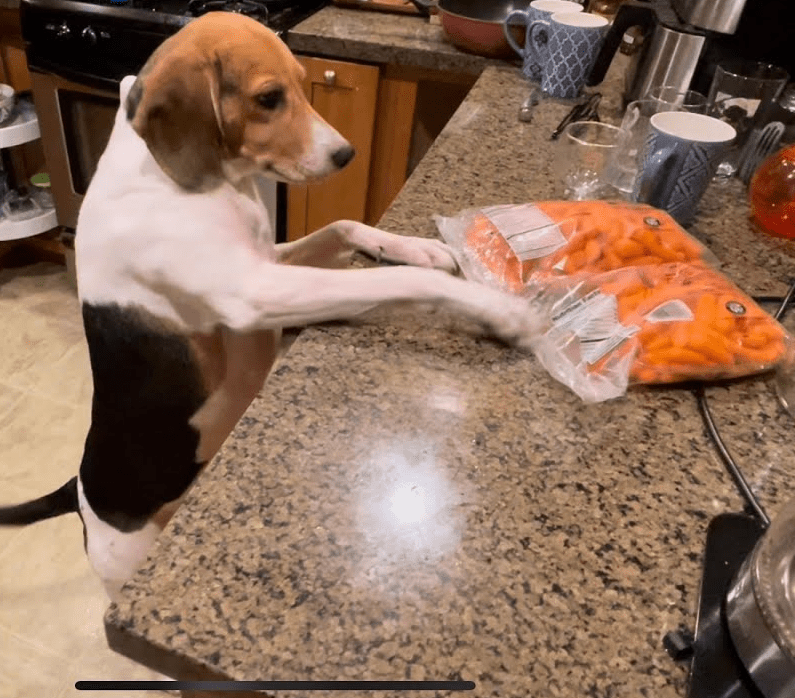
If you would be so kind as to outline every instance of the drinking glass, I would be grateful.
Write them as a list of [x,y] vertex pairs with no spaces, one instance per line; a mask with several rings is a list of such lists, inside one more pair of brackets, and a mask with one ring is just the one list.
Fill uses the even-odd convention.
[[789,79],[787,71],[780,67],[767,63],[739,60],[718,64],[712,81],[707,99],[707,113],[728,123],[736,130],[737,136],[727,154],[719,165],[715,177],[727,179],[738,171],[740,154],[755,124],[754,117],[778,97]]
[[557,196],[569,200],[578,200],[612,198],[616,195],[615,189],[605,178],[607,165],[610,154],[616,147],[620,129],[613,125],[590,121],[570,123],[562,133],[557,144],[553,166]]
[[707,103],[707,97],[701,93],[694,90],[683,90],[674,86],[667,86],[666,85],[653,87],[646,96],[647,99],[657,102],[662,106],[667,105],[677,109],[694,113],[706,113]]
[[650,118],[656,114],[665,111],[680,111],[681,109],[668,102],[658,99],[648,98],[629,102],[623,116],[615,148],[610,152],[604,178],[616,191],[618,197],[627,201],[632,201],[635,182],[639,169],[644,147],[650,132]]

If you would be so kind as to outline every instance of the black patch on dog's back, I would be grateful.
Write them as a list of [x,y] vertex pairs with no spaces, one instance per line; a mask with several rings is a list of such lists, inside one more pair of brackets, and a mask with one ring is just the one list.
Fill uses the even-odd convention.
[[114,305],[92,305],[84,302],[82,311],[94,382],[91,423],[80,471],[82,485],[89,504],[101,519],[121,530],[137,530],[165,503],[175,500],[184,493],[202,466],[195,459],[200,435],[188,422],[206,399],[207,393],[189,343],[185,337],[158,327],[139,312]]

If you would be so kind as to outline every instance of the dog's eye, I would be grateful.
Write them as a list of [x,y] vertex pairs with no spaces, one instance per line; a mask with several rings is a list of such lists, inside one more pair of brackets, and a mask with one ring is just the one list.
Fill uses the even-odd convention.
[[285,97],[284,90],[280,88],[276,88],[260,94],[256,96],[257,103],[262,107],[269,110],[274,110],[280,106],[284,101]]

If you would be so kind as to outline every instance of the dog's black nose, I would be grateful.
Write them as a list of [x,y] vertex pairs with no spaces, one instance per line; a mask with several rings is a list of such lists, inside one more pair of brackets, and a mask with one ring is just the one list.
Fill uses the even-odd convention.
[[346,145],[333,153],[331,157],[333,164],[339,169],[344,168],[353,158],[355,154],[355,150],[351,145]]

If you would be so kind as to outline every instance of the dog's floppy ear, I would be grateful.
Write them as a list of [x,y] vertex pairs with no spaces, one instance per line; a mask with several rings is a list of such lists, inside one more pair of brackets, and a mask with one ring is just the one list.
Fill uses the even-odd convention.
[[201,60],[194,52],[171,51],[163,44],[152,56],[139,75],[129,92],[126,104],[127,116],[136,132],[143,138],[154,158],[165,172],[183,188],[193,191],[205,191],[214,187],[222,178],[221,159],[223,140],[218,103],[219,81],[217,61]]

